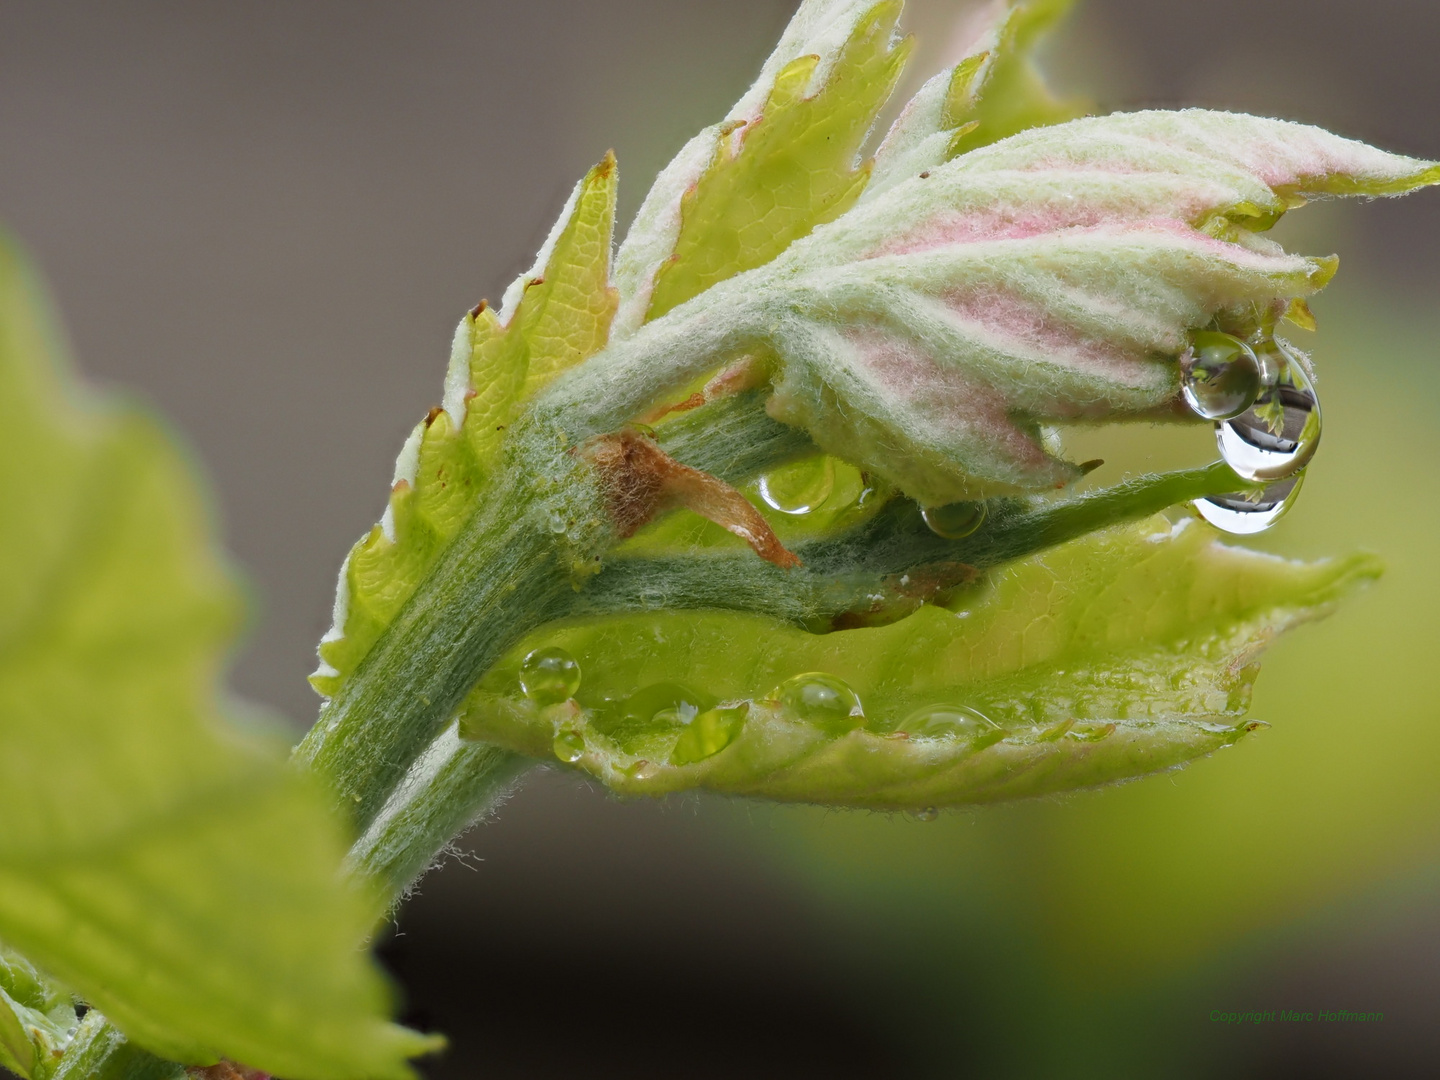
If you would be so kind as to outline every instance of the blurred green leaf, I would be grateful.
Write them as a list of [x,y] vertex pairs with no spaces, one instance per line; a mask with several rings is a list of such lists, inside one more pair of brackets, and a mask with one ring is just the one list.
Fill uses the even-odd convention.
[[92,398],[65,370],[34,278],[7,242],[0,249],[0,485],[7,513],[0,557],[0,935],[99,1009],[144,1047],[183,1062],[213,1063],[221,1055],[302,1080],[409,1076],[404,1060],[432,1043],[386,1022],[387,990],[360,950],[379,911],[375,898],[341,878],[344,838],[308,781],[225,725],[217,680],[240,613],[234,583],[216,551],[200,485],[165,433],[141,411]]

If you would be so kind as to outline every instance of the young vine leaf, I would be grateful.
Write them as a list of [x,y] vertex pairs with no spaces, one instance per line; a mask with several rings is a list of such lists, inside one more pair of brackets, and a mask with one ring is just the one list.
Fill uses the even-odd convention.
[[[163,430],[141,410],[90,397],[66,370],[31,274],[7,241],[0,255],[0,477],[8,512],[0,575],[0,938],[77,993],[142,1046],[180,1062],[209,1064],[225,1056],[300,1080],[411,1076],[404,1059],[432,1048],[432,1041],[386,1022],[387,987],[361,951],[380,909],[376,896],[341,879],[344,839],[315,785],[229,726],[217,679],[240,613],[235,585],[215,546],[199,485]],[[33,1077],[48,1077],[74,1021],[65,1002],[8,954],[0,959],[0,1061]]]
[[[363,829],[382,821],[386,851],[404,847],[402,822],[424,822],[425,844],[468,821],[456,711],[469,738],[577,765],[623,791],[660,792],[687,786],[852,805],[917,806],[1035,794],[1125,778],[1184,761],[1235,740],[1256,655],[1277,632],[1321,613],[1374,566],[1363,560],[1300,566],[1213,544],[1205,527],[1133,523],[1173,503],[1249,490],[1229,469],[1114,488],[1095,503],[1059,502],[1054,519],[1023,502],[1072,484],[1087,471],[1061,454],[1064,424],[1197,419],[1181,402],[1182,362],[1201,330],[1269,340],[1280,317],[1306,318],[1305,300],[1331,280],[1337,261],[1289,254],[1262,234],[1310,196],[1390,196],[1440,181],[1440,167],[1297,124],[1201,110],[1076,118],[1084,107],[1049,92],[1031,62],[1036,40],[1069,6],[1059,0],[1018,0],[990,5],[959,62],[923,86],[867,162],[866,141],[911,51],[896,35],[897,0],[805,0],[754,84],[724,120],[694,137],[657,178],[616,256],[612,294],[601,264],[557,244],[542,255],[547,280],[568,258],[596,268],[589,297],[617,299],[603,348],[586,323],[573,364],[545,386],[522,390],[511,368],[453,363],[444,400],[507,401],[482,497],[458,501],[452,542],[434,529],[406,555],[413,526],[395,509],[351,557],[317,686],[334,695],[300,755],[326,772]],[[914,533],[922,514],[971,503],[978,561],[926,547]],[[824,476],[827,504],[794,525],[768,488],[787,469]],[[904,729],[915,710],[983,712],[982,732],[949,739]],[[440,472],[413,467],[422,432],[402,456],[397,499],[436,484]],[[524,334],[520,282],[495,327]],[[854,707],[814,724],[805,710],[849,697]],[[371,577],[358,574],[367,545],[391,562]],[[735,551],[736,534],[766,561]]]

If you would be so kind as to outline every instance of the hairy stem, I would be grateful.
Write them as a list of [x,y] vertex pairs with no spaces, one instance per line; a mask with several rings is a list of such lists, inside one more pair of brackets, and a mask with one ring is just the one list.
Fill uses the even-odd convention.
[[430,745],[367,831],[353,844],[349,857],[351,867],[387,884],[391,897],[400,899],[453,839],[503,801],[523,773],[535,764],[532,760],[488,744],[461,741],[451,725]]
[[617,537],[605,511],[598,477],[575,453],[590,438],[616,429],[680,386],[735,355],[757,335],[743,288],[728,309],[696,308],[693,315],[650,325],[563,376],[532,403],[525,421],[513,430],[501,482],[484,493],[485,503],[444,552],[363,661],[322,710],[319,719],[295,751],[295,760],[320,772],[361,833],[369,828],[417,759],[437,737],[468,690],[515,639],[559,613],[580,576],[592,570]]
[[572,589],[564,542],[546,523],[538,498],[514,485],[497,492],[493,501],[467,524],[351,678],[324,707],[316,725],[296,749],[296,757],[324,777],[361,832],[369,827],[419,755],[432,743],[472,685],[504,650],[530,628],[558,615]]
[[872,518],[844,533],[795,547],[804,565],[785,571],[739,550],[658,558],[634,557],[613,560],[584,592],[576,596],[567,615],[591,615],[658,609],[710,608],[754,611],[818,632],[837,628],[836,617],[891,605],[896,618],[918,606],[920,584],[899,579],[935,567],[956,567],[954,580],[930,574],[936,590],[963,582],[959,568],[978,572],[1110,526],[1143,518],[1182,502],[1249,487],[1226,466],[1220,462],[1203,468],[1142,477],[1057,504],[1035,506],[1030,500],[992,500],[988,523],[974,535],[959,540],[939,537],[926,526],[915,503],[896,497]]

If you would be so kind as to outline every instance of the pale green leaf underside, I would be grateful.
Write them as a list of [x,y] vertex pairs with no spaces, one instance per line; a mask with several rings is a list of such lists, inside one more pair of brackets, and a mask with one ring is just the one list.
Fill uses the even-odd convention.
[[[1302,564],[1219,544],[1210,530],[1191,520],[1175,527],[1159,518],[1139,525],[1107,530],[999,569],[943,607],[929,606],[893,625],[815,635],[763,617],[731,612],[656,612],[547,627],[529,636],[481,682],[461,718],[465,733],[538,757],[574,756],[579,745],[556,736],[579,735],[585,747],[576,765],[626,794],[656,794],[696,787],[768,798],[881,808],[940,806],[1032,796],[1121,780],[1183,763],[1239,739],[1259,653],[1278,632],[1326,612],[1350,587],[1378,571],[1369,558]],[[670,715],[613,739],[595,724],[629,696],[661,682],[680,684],[700,707],[749,705],[739,736],[708,758],[679,765],[669,763],[686,728]],[[865,727],[836,737],[776,702],[772,692],[789,678],[811,671],[842,678],[861,698]],[[538,708],[519,693],[518,664],[531,649],[560,646],[577,659],[583,679],[574,703]],[[998,742],[897,736],[914,712],[935,704],[977,708],[1004,731]]]
[[0,487],[8,507],[0,560],[0,937],[79,993],[147,1048],[181,1061],[209,1062],[222,1055],[301,1080],[407,1077],[404,1059],[427,1048],[426,1039],[388,1024],[385,985],[360,951],[377,911],[374,901],[340,879],[345,839],[310,784],[276,758],[228,732],[218,694],[219,665],[233,637],[239,608],[233,582],[218,556],[197,482],[165,434],[144,414],[88,399],[58,360],[34,282],[8,245],[0,248]]

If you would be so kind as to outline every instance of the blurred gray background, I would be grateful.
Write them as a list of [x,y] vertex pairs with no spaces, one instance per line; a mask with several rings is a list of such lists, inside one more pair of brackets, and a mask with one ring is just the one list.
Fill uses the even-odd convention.
[[[382,510],[394,455],[409,428],[439,397],[449,336],[459,314],[525,268],[575,179],[611,146],[620,157],[624,222],[656,171],[692,131],[720,117],[753,76],[795,6],[784,0],[241,2],[0,2],[0,216],[33,252],[54,288],[82,368],[95,379],[132,388],[168,416],[215,482],[224,537],[253,586],[257,614],[233,679],[238,690],[308,724],[318,702],[304,681],[328,616],[339,559]],[[682,799],[660,806],[616,803],[576,779],[535,777],[495,820],[468,837],[475,858],[430,878],[386,949],[417,1021],[447,1029],[455,1047],[429,1070],[438,1076],[935,1076],[1019,1074],[956,997],[934,998],[891,956],[874,924],[816,900],[824,890],[765,839],[787,812]],[[1436,72],[1440,9],[1432,0],[1088,0],[1049,54],[1057,82],[1090,92],[1107,108],[1188,103],[1248,110],[1313,122],[1404,152],[1440,158]],[[1383,1031],[1341,1035],[1262,1029],[1217,1032],[1192,1017],[1174,1049],[1149,1058],[1174,1075],[1357,1075],[1433,1075],[1440,1061],[1432,1014],[1440,999],[1440,918],[1428,900],[1400,905],[1365,936],[1311,933],[1225,968],[1226,1005],[1278,986],[1306,1000],[1359,987],[1396,1017]],[[1404,305],[1435,296],[1440,199],[1433,196],[1316,214],[1320,247],[1342,246],[1346,278]],[[908,24],[923,35],[922,69],[939,62],[948,21],[963,4],[913,0]],[[1049,1074],[1082,1075],[1103,1053]],[[1151,1038],[1118,1023],[1112,1041]],[[1004,1038],[1032,1038],[1029,1016]]]

